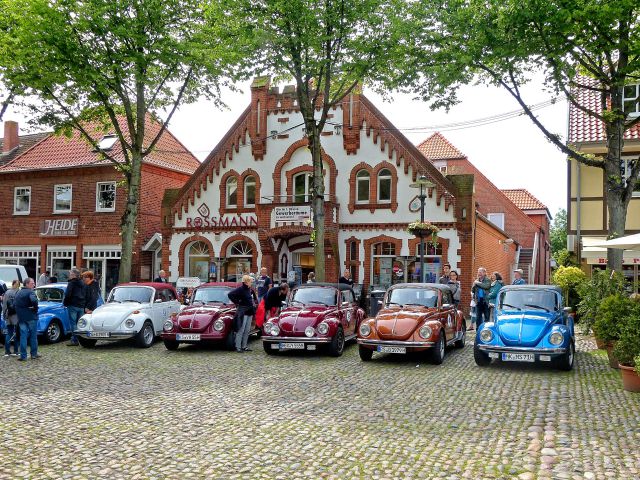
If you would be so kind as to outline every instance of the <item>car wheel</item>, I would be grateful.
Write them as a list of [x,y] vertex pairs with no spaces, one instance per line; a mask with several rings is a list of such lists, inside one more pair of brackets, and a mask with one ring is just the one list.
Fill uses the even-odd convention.
[[336,332],[329,345],[329,354],[332,356],[337,357],[341,356],[344,350],[345,342],[345,338],[343,328],[340,326]]
[[430,359],[432,364],[438,365],[442,364],[444,359],[446,342],[444,331],[441,330],[439,338],[436,344],[432,348],[430,352]]
[[371,361],[373,353],[373,350],[365,347],[361,345],[360,344],[358,349],[360,358],[363,362]]
[[462,326],[462,336],[460,340],[458,340],[454,343],[454,347],[460,349],[464,348],[464,347],[466,343],[466,325],[463,321]]
[[57,319],[53,319],[49,324],[45,332],[44,338],[46,342],[51,344],[56,343],[60,341],[62,336],[62,328],[60,323]]
[[235,350],[235,339],[236,333],[232,330],[231,329],[225,338],[225,348],[230,351]]
[[96,346],[97,340],[93,339],[89,339],[81,337],[77,337],[79,343],[82,347],[87,348],[92,348]]
[[173,351],[177,350],[179,347],[179,342],[171,340],[164,340],[164,344],[167,349]]
[[477,345],[475,346],[474,347],[474,359],[477,366],[483,367],[489,365],[491,362],[491,358],[485,353],[480,350]]
[[148,348],[152,346],[154,341],[155,334],[151,322],[147,321],[143,325],[141,329],[138,333],[135,338],[136,346],[140,348]]
[[277,350],[272,348],[272,345],[274,344],[267,342],[262,342],[263,344],[263,348],[266,354],[271,355],[275,355],[277,352]]
[[569,342],[569,347],[566,353],[560,356],[555,359],[555,367],[561,370],[568,371],[572,370],[574,364],[575,356],[575,348],[573,342]]

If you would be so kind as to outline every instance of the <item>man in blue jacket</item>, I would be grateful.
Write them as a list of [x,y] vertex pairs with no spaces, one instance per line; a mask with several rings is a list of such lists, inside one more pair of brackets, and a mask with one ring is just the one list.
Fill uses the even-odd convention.
[[67,309],[70,324],[71,334],[71,341],[66,345],[75,346],[79,345],[75,332],[78,320],[84,315],[87,301],[86,296],[86,287],[81,278],[80,271],[76,268],[72,268],[69,273],[69,279],[65,293],[63,304]]
[[38,300],[34,291],[35,283],[34,278],[26,278],[24,282],[24,287],[16,294],[14,303],[18,319],[18,323],[20,330],[20,352],[19,361],[27,361],[27,341],[29,342],[31,359],[36,359],[42,357],[38,352],[37,332],[38,312]]

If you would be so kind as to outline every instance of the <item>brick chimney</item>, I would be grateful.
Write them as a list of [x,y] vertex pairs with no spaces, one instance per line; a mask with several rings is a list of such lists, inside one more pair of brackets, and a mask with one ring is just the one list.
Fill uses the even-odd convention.
[[4,126],[4,133],[3,146],[2,153],[7,153],[11,151],[15,148],[19,146],[18,123],[14,121],[5,121]]

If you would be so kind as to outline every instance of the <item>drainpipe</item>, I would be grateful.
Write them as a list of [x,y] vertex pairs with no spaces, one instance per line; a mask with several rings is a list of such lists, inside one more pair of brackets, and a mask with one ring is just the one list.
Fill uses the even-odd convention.
[[576,210],[577,220],[576,229],[577,255],[577,259],[580,265],[582,263],[581,254],[581,190],[581,163],[576,161],[577,165],[577,197]]

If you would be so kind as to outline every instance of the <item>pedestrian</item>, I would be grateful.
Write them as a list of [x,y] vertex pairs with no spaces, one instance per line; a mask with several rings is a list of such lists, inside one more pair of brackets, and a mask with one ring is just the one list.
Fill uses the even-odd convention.
[[262,267],[260,272],[260,276],[256,279],[255,286],[257,293],[258,301],[261,301],[265,296],[273,284],[272,279],[268,276],[266,267]]
[[49,284],[59,283],[58,282],[58,280],[56,276],[51,276],[49,279]]
[[50,272],[51,271],[47,270],[45,272],[40,275],[37,281],[37,287],[41,286],[46,285],[51,282],[50,281]]
[[37,331],[38,313],[38,300],[34,291],[35,283],[34,279],[27,277],[24,282],[24,287],[16,293],[15,300],[15,307],[18,319],[18,323],[20,330],[20,352],[19,361],[27,361],[27,342],[29,343],[30,351],[30,355],[32,359],[42,358],[38,351]]
[[490,318],[493,318],[495,314],[495,305],[497,301],[497,295],[500,290],[504,285],[502,277],[499,272],[493,272],[490,277],[491,281],[491,286],[487,296],[487,301],[489,304],[491,309],[490,314]]
[[350,270],[346,269],[343,274],[343,276],[339,278],[339,283],[346,284],[351,286],[355,283],[354,282],[351,278]]
[[162,270],[160,270],[157,278],[154,279],[154,282],[159,283],[168,283],[167,275],[166,271]]
[[315,283],[315,274],[314,272],[310,272],[308,275],[307,284]]
[[[2,304],[2,316],[5,322],[6,333],[5,336],[5,357],[14,356],[18,356],[18,346],[19,346],[17,333],[18,327],[18,318],[15,306],[15,298],[19,290],[20,284],[20,280],[14,279],[9,290],[6,291],[3,297]],[[11,343],[14,347],[14,351],[11,355]]]
[[95,280],[93,272],[91,270],[88,270],[82,273],[82,278],[84,285],[85,283],[86,291],[85,308],[84,312],[88,314],[92,313],[97,307],[98,301],[101,295],[100,291],[100,287],[97,281]]
[[471,289],[476,311],[476,323],[478,329],[482,323],[489,320],[489,305],[486,297],[491,286],[491,282],[484,267],[480,267],[477,274],[477,278],[474,282]]
[[[282,307],[282,303],[286,300],[289,290],[288,283],[284,282],[275,287],[271,288],[263,300],[264,308],[263,306],[264,314],[261,318],[256,318],[256,326],[262,327],[265,321],[276,316]],[[260,320],[260,325],[257,324]]]
[[527,283],[523,277],[524,273],[522,269],[516,269],[513,271],[514,275],[514,279],[512,283],[514,285],[523,285]]
[[449,273],[449,279],[447,283],[452,292],[453,296],[454,305],[458,308],[460,303],[461,297],[461,291],[460,282],[458,279],[458,272],[452,269]]
[[443,265],[443,274],[439,279],[439,283],[442,284],[448,284],[450,279],[451,266],[448,262]]
[[236,334],[235,341],[236,352],[242,353],[243,352],[251,351],[247,344],[252,322],[252,318],[256,310],[252,293],[252,288],[253,278],[249,275],[244,274],[242,278],[242,284],[235,289],[231,290],[228,294],[229,299],[236,305],[237,309],[235,317],[233,321],[233,329]]
[[79,345],[78,340],[75,333],[77,322],[85,313],[86,299],[86,287],[80,277],[80,271],[76,268],[72,268],[69,272],[69,279],[65,293],[63,304],[67,309],[70,324],[71,338],[67,346],[75,346]]

